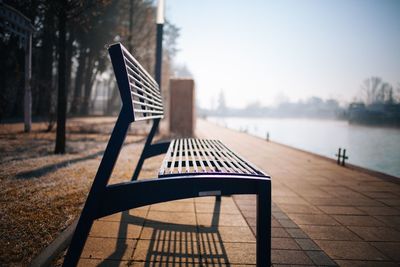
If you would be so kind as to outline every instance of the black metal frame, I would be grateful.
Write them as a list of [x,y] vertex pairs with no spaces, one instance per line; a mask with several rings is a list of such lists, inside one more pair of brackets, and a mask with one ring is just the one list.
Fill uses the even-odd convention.
[[130,182],[108,185],[110,178],[130,125],[134,120],[131,107],[124,105],[119,115],[95,177],[63,264],[63,266],[76,266],[78,262],[94,220],[119,212],[147,205],[181,199],[212,195],[216,196],[238,194],[257,194],[257,223],[256,227],[257,253],[257,266],[269,266],[271,262],[271,183],[270,176],[217,175],[205,174],[158,178],[147,180],[137,180],[145,160],[151,157],[166,153],[171,142],[166,142],[151,144],[159,126],[160,118],[154,119],[152,127],[146,141],[139,160],[134,171]]

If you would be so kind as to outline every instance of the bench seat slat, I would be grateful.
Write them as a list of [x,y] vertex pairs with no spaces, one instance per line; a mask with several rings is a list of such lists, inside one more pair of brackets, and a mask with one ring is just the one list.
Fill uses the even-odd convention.
[[224,165],[222,160],[220,160],[220,156],[219,156],[217,151],[212,148],[209,143],[209,140],[201,140],[203,144],[204,148],[205,147],[207,152],[210,156],[211,160],[214,164],[214,165],[218,166],[217,169],[218,171],[223,172],[230,172],[228,168]]
[[226,154],[229,160],[232,164],[236,166],[237,170],[241,172],[252,174],[255,172],[251,171],[250,171],[241,165],[232,153],[231,153],[217,141],[214,142],[216,143],[218,148]]
[[172,159],[169,171],[170,174],[173,174],[174,172],[175,167],[176,157],[178,150],[179,139],[174,142],[174,148],[173,152]]
[[[227,155],[228,162],[229,162],[236,167],[233,167],[238,171],[245,173],[252,174],[254,174],[255,173],[251,170],[247,169],[240,164],[239,163],[237,158],[231,153],[217,140],[213,140],[213,141],[216,145],[217,149],[219,149],[219,150]],[[240,159],[239,161],[241,161]]]
[[210,163],[208,156],[205,152],[205,148],[203,148],[203,147],[200,140],[198,139],[194,139],[195,143],[200,155],[206,160],[202,162],[205,163],[206,168],[210,169],[212,173],[216,171],[214,166]]
[[249,162],[242,159],[238,154],[234,152],[222,143],[221,141],[217,140],[216,141],[220,143],[222,147],[232,155],[236,160],[239,163],[247,169],[250,173],[254,173],[257,168],[249,163]]
[[220,175],[228,175],[261,176],[265,176],[265,174],[260,170],[243,160],[231,150],[226,147],[223,143],[217,140],[199,139],[189,138],[187,139],[177,139],[172,141],[169,147],[160,169],[159,174],[159,178],[166,177],[192,174],[197,175],[207,174]]
[[[202,170],[202,172],[206,172],[206,168],[205,166],[202,158],[199,151],[198,152],[197,144],[195,140],[196,139],[190,139],[191,142],[193,146],[194,152],[195,150],[196,155],[198,158],[198,162],[200,163],[200,166]],[[197,162],[197,161],[193,161],[196,162]]]
[[223,165],[221,160],[220,159],[219,155],[217,155],[217,151],[213,150],[209,144],[209,140],[200,139],[207,152],[210,156],[211,162],[215,165],[218,172],[229,172],[229,170]]
[[[192,139],[188,139],[187,142],[188,140],[188,145],[191,157],[191,158],[193,165],[192,164],[195,173],[199,172],[198,171],[197,164],[193,164],[196,162],[196,157],[195,157],[192,145]],[[203,166],[202,169],[204,169]]]
[[187,139],[184,139],[184,147],[185,163],[185,167],[186,173],[189,173],[190,172],[190,168],[188,156],[189,151],[188,150]]
[[214,153],[218,154],[219,158],[221,158],[221,161],[220,161],[224,167],[225,167],[228,172],[233,172],[237,171],[234,165],[228,160],[226,156],[220,148],[217,148],[215,144],[214,145],[214,140],[209,140],[208,142],[209,144],[215,152]]

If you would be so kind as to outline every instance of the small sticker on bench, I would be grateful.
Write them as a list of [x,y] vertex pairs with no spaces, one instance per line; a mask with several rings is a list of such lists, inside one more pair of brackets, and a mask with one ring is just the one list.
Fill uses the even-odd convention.
[[217,191],[205,191],[199,192],[199,196],[217,196],[221,195],[221,191],[219,190],[215,190]]

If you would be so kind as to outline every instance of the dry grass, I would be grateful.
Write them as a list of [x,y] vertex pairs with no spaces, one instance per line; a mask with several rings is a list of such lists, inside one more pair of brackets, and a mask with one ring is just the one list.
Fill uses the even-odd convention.
[[[32,259],[66,228],[79,214],[100,161],[114,123],[114,118],[92,118],[88,119],[71,119],[68,124],[67,151],[65,155],[53,155],[55,132],[45,133],[46,124],[34,123],[32,133],[22,133],[23,124],[0,124],[0,255],[0,265],[15,266],[28,265]],[[143,124],[138,127],[140,131],[132,132],[127,136],[126,145],[121,152],[118,162],[113,174],[112,183],[128,179],[132,174],[134,163],[137,159],[141,150],[145,136],[141,132],[145,131],[148,125]],[[160,159],[154,158],[148,162],[143,172],[143,176],[152,176],[159,165]]]

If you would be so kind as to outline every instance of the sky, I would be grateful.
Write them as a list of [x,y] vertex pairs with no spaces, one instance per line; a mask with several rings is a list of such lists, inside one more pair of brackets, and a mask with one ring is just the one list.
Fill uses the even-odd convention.
[[197,0],[166,0],[166,19],[180,28],[178,43],[179,52],[176,57],[175,64],[187,66],[195,78],[197,100],[199,105],[206,108],[215,107],[220,91],[223,90],[228,106],[243,107],[257,101],[266,106],[275,105],[285,100],[295,101],[304,100],[312,96],[318,96],[324,99],[334,98],[343,103],[351,102],[359,93],[362,82],[372,76],[379,76],[396,87],[400,81],[400,0],[258,0]]

